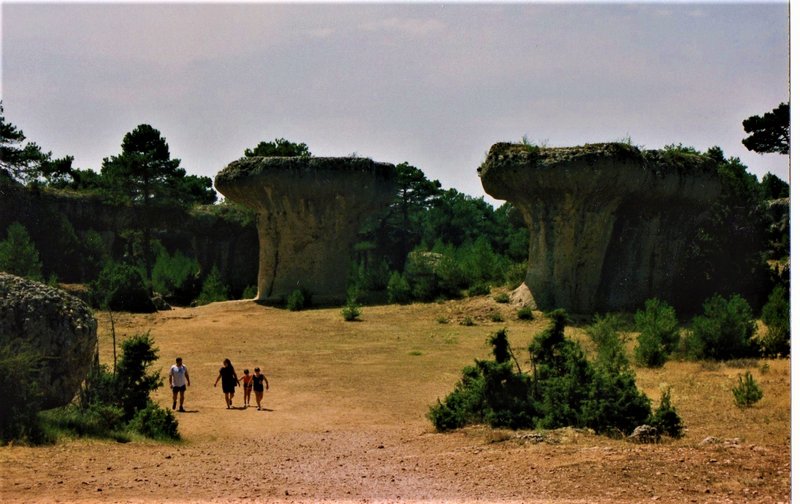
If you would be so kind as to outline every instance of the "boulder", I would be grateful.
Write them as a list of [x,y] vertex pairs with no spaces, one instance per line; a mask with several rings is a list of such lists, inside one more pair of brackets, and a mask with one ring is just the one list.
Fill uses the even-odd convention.
[[669,300],[679,292],[678,285],[692,281],[684,276],[687,251],[695,234],[694,223],[708,212],[721,190],[714,161],[706,157],[679,152],[643,151],[626,144],[592,144],[579,147],[547,148],[499,142],[493,146],[478,171],[484,188],[489,195],[510,202],[519,209],[530,232],[528,269],[524,283],[532,294],[537,308],[544,310],[563,308],[574,313],[589,314],[606,311],[635,309],[654,296]]
[[352,249],[360,226],[371,214],[386,207],[394,194],[395,167],[363,158],[303,157],[250,157],[233,162],[216,175],[214,187],[227,198],[257,211],[257,225],[259,240],[259,269],[257,283],[257,301],[282,302],[293,290],[302,289],[310,292],[315,303],[338,303],[345,299]]
[[68,404],[75,396],[92,363],[97,343],[97,323],[90,308],[85,303],[61,290],[36,282],[0,272],[0,344],[20,345],[27,344],[44,355],[45,364],[39,376],[44,394],[43,408],[51,408]]

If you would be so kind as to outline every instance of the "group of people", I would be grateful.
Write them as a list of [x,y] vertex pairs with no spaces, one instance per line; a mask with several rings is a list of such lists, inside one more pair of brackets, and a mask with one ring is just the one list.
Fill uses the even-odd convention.
[[[249,369],[244,369],[241,379],[237,374],[230,360],[226,358],[223,362],[223,367],[220,368],[218,376],[214,384],[214,388],[222,380],[222,387],[227,409],[233,408],[233,399],[236,387],[241,385],[244,393],[244,407],[248,408],[250,404],[251,393],[254,392],[258,410],[262,410],[261,402],[265,391],[269,389],[269,383],[265,375],[261,371],[259,367],[254,367],[254,372],[251,376]],[[178,412],[185,412],[184,405],[184,398],[186,389],[190,384],[189,373],[181,357],[177,357],[175,365],[170,368],[169,375],[169,382],[173,395],[172,410],[179,406]]]

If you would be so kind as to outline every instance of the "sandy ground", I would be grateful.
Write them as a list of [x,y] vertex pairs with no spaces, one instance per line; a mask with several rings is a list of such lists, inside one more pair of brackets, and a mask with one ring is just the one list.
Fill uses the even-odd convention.
[[[117,338],[149,329],[162,353],[157,367],[164,375],[176,356],[181,354],[193,380],[186,396],[187,412],[178,414],[183,442],[172,444],[138,441],[124,444],[91,440],[65,441],[54,446],[34,448],[17,446],[0,448],[0,501],[5,503],[56,502],[487,502],[509,503],[748,502],[778,503],[790,501],[789,370],[787,361],[774,361],[764,379],[768,397],[785,393],[784,401],[743,412],[733,409],[708,413],[698,409],[690,391],[702,388],[690,378],[675,378],[674,399],[688,426],[686,438],[657,445],[639,445],[569,429],[539,435],[474,427],[447,434],[435,433],[425,415],[430,404],[451,390],[463,366],[486,355],[485,338],[496,327],[485,321],[486,306],[457,303],[364,308],[363,322],[345,323],[337,309],[292,312],[232,301],[194,309],[177,309],[148,316],[116,314]],[[234,409],[226,409],[220,389],[212,386],[222,359],[228,356],[239,370],[261,366],[271,381],[263,411],[242,408],[242,394],[237,390]],[[514,345],[523,348],[538,325],[508,322]],[[100,313],[102,359],[109,363],[111,348],[107,319]],[[644,389],[652,396],[666,375],[637,373]],[[729,383],[731,373],[712,369],[708,383]],[[170,406],[169,392],[161,388],[155,396],[162,405]],[[472,327],[457,324],[468,313],[478,324]],[[695,365],[674,370],[700,377]],[[711,435],[719,442],[702,442]]]

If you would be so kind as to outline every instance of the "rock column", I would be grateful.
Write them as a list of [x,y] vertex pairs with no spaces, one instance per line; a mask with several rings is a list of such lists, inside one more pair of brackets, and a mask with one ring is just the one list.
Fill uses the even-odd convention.
[[597,144],[567,148],[541,148],[525,145],[501,143],[493,146],[479,172],[485,190],[493,197],[509,201],[520,210],[530,231],[528,271],[521,290],[529,290],[540,309],[564,308],[575,313],[590,313],[640,307],[649,296],[668,298],[677,283],[688,280],[681,277],[688,247],[695,236],[695,224],[722,190],[711,159],[697,155],[640,150],[625,144]]
[[226,197],[258,211],[259,258],[258,289],[257,300],[281,303],[294,289],[305,289],[312,294],[314,302],[323,304],[341,302],[346,296],[347,278],[350,270],[351,252],[359,227],[368,216],[388,205],[394,192],[394,165],[360,158],[283,157],[253,157],[233,162],[216,176],[215,186]]

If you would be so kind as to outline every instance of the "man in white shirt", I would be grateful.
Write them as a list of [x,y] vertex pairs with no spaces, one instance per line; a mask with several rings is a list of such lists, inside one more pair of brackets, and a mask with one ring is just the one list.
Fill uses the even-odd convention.
[[176,364],[171,367],[169,373],[169,381],[173,396],[172,410],[175,410],[178,397],[179,394],[180,398],[180,406],[178,411],[185,412],[183,405],[184,403],[184,394],[186,389],[190,384],[190,380],[188,370],[182,363],[182,358],[178,357],[176,360]]

